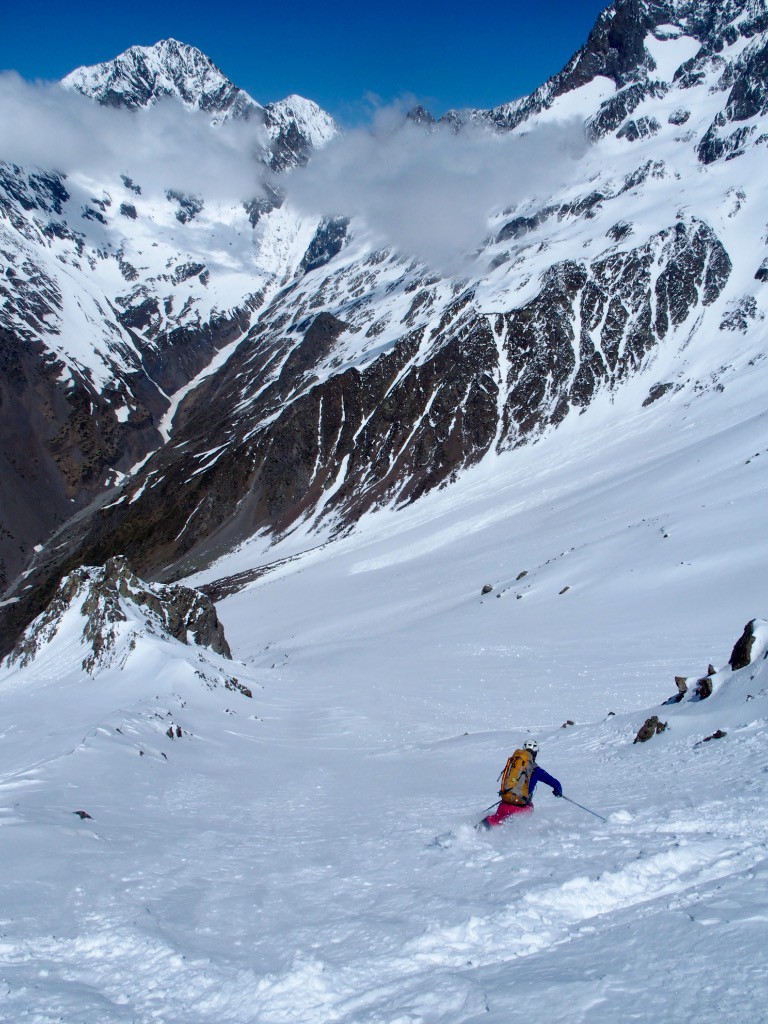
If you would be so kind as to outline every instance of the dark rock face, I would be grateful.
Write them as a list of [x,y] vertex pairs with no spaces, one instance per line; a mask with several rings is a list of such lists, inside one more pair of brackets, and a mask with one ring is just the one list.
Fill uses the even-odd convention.
[[725,731],[718,729],[713,733],[703,738],[702,743],[709,742],[716,739],[724,738],[728,735]]
[[306,273],[310,272],[326,265],[340,252],[346,242],[349,223],[348,218],[334,218],[322,220],[300,264],[300,270]]
[[506,223],[497,234],[495,242],[499,243],[519,239],[533,231],[554,214],[558,212],[556,207],[550,207],[538,212],[533,216],[519,216]]
[[[731,159],[743,153],[750,140],[755,134],[755,126],[742,124],[751,119],[768,113],[768,43],[762,35],[768,25],[764,11],[756,16],[753,8],[742,5],[725,5],[745,8],[746,16],[730,27],[732,36],[740,35],[750,42],[734,61],[727,63],[716,57],[711,58],[712,65],[719,60],[721,71],[720,88],[730,90],[724,108],[718,113],[699,144],[698,155],[702,163],[708,164],[721,159]],[[710,49],[722,48],[724,37],[720,39],[713,34],[709,41]]]
[[678,692],[681,696],[684,696],[688,689],[688,683],[686,677],[675,676],[675,681]]
[[421,105],[416,105],[407,112],[406,119],[412,123],[430,129],[436,125],[436,120],[432,114],[425,108]]
[[184,224],[195,218],[197,214],[201,212],[204,207],[203,201],[200,197],[188,195],[174,190],[167,190],[166,197],[170,202],[174,202],[178,204],[175,216],[180,223]]
[[[617,130],[643,101],[650,98],[661,98],[667,93],[668,87],[665,83],[653,82],[636,82],[624,88],[602,104],[598,112],[588,123],[588,136],[594,141]],[[620,133],[618,137],[627,137],[630,142],[638,138],[656,134],[660,128],[657,121],[652,127],[648,118],[639,118],[637,122],[630,121]]]
[[[0,219],[8,233],[0,249],[0,408],[3,499],[0,509],[0,590],[28,565],[34,546],[46,542],[54,530],[104,492],[106,486],[163,442],[156,426],[169,405],[167,396],[186,384],[206,366],[219,348],[246,332],[261,301],[260,294],[243,296],[242,306],[192,319],[182,307],[176,314],[167,292],[195,279],[201,293],[207,286],[208,269],[203,263],[182,259],[164,275],[140,279],[136,267],[122,257],[122,249],[110,253],[94,249],[85,236],[69,227],[67,205],[71,198],[64,177],[0,164]],[[64,322],[65,287],[79,276],[81,263],[96,264],[113,258],[128,289],[123,294],[100,296],[93,301],[94,345],[102,354],[102,380],[95,380],[92,370],[58,352],[83,343]],[[56,245],[70,276],[56,278],[46,251]],[[107,194],[92,200],[98,211],[108,210],[112,202]],[[126,178],[129,189],[139,195],[142,189]]]
[[[745,296],[732,304],[721,320],[720,330],[736,331],[747,333],[754,321],[760,318],[760,313],[754,296]],[[755,277],[759,280],[768,280],[768,259],[765,268],[766,272],[765,278]]]
[[256,198],[245,202],[244,205],[252,227],[256,227],[261,218],[283,205],[285,198],[284,193],[272,183],[267,182],[262,185],[263,193]]
[[690,118],[690,111],[680,107],[679,109],[670,114],[667,122],[676,126],[681,126],[688,122]]
[[755,641],[755,629],[757,624],[757,620],[752,619],[744,628],[742,635],[736,643],[729,658],[729,663],[732,670],[735,671],[746,667],[751,663],[753,646]]
[[728,98],[726,113],[728,120],[738,122],[747,120],[758,115],[762,115],[768,112],[768,44],[749,52],[739,71]]
[[674,385],[670,383],[654,384],[649,391],[648,397],[642,403],[643,407],[647,407],[657,401],[670,391],[674,389]]
[[685,320],[699,295],[704,306],[712,304],[720,294],[732,270],[732,264],[729,256],[709,226],[700,222],[687,225],[681,222],[677,224],[668,243],[666,265],[655,286],[657,307],[655,326],[660,337],[664,337],[670,327],[681,324]]
[[115,556],[101,568],[81,567],[63,580],[43,614],[30,626],[8,658],[8,664],[23,667],[31,662],[42,648],[52,640],[61,626],[63,615],[77,604],[84,620],[82,634],[87,651],[82,669],[90,674],[114,664],[119,655],[116,648],[122,625],[128,621],[127,605],[131,604],[142,611],[143,628],[162,636],[166,634],[185,644],[192,642],[227,658],[231,655],[223,630],[211,601],[203,593],[180,586],[147,585],[137,577],[125,558]]
[[0,432],[3,438],[0,459],[3,501],[0,510],[0,588],[8,584],[27,564],[33,548],[96,494],[102,491],[114,468],[127,468],[159,440],[148,411],[137,403],[133,417],[123,424],[118,421],[113,404],[118,394],[101,394],[84,375],[61,380],[63,365],[51,357],[42,344],[23,339],[0,327]]
[[314,148],[311,140],[298,121],[290,117],[285,117],[278,104],[268,104],[260,113],[271,139],[268,160],[269,165],[273,171],[280,172],[295,167],[305,165],[310,158]]
[[660,124],[654,117],[641,117],[636,120],[629,120],[617,133],[617,138],[623,138],[630,142],[634,142],[640,139],[649,138],[657,134],[662,129]]
[[694,697],[699,701],[707,699],[712,695],[713,689],[712,679],[708,676],[698,680],[694,689]]
[[755,132],[755,126],[746,126],[735,130],[723,137],[720,130],[726,122],[720,115],[701,140],[697,149],[699,160],[706,165],[721,159],[732,159],[744,153],[748,142]]

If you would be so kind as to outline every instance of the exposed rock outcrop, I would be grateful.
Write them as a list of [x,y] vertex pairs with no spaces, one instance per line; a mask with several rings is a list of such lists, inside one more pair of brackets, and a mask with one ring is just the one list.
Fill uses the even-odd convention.
[[[768,621],[761,619],[754,619],[747,623],[741,636],[735,644],[729,659],[730,668],[734,671],[747,667],[754,659],[755,653],[762,652],[768,633]],[[762,643],[757,642],[762,635]]]
[[101,669],[121,664],[135,645],[135,637],[144,634],[173,638],[184,644],[194,644],[230,659],[231,653],[213,604],[202,592],[178,585],[146,584],[134,573],[126,558],[112,557],[103,567],[82,567],[63,579],[47,608],[27,629],[7,660],[9,666],[26,667],[63,629],[66,618],[68,631],[73,629],[84,651],[82,666],[87,673],[94,674]]

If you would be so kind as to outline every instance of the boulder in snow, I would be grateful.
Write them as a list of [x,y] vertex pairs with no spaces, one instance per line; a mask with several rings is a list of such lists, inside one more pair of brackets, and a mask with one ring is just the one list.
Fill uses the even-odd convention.
[[730,656],[729,663],[732,670],[736,671],[747,666],[756,660],[768,647],[768,621],[761,619],[752,619],[744,628],[742,635],[736,643]]
[[638,731],[633,743],[646,742],[659,733],[665,731],[667,727],[667,723],[661,722],[657,716],[652,716],[646,720],[642,727]]

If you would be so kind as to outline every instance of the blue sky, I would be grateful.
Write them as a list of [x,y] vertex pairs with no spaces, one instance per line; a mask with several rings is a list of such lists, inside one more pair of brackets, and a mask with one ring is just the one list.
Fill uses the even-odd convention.
[[64,3],[60,0],[0,2],[0,70],[15,70],[28,79],[58,79],[77,66],[109,60],[132,44],[149,44],[170,36],[200,48],[236,83],[264,103],[295,93],[310,97],[347,125],[365,119],[373,97],[384,103],[412,96],[437,114],[455,106],[490,107],[528,93],[561,67],[583,42],[606,0],[550,0],[546,3],[514,2],[486,4],[472,14],[468,3],[393,0],[383,5],[352,2],[323,3],[294,0],[290,3],[249,4],[218,0],[129,0],[123,3]]

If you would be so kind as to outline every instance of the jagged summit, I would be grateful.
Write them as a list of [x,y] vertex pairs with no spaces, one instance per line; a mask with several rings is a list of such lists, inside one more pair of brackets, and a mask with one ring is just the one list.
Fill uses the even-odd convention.
[[282,170],[295,165],[306,163],[313,150],[319,149],[340,133],[340,128],[333,118],[316,103],[301,96],[293,94],[284,99],[266,105],[263,109],[264,122],[272,143],[273,156],[272,165],[275,170]]
[[160,41],[151,46],[133,46],[112,60],[94,66],[78,68],[63,79],[61,84],[108,106],[132,109],[145,108],[166,97],[174,97],[189,107],[208,113],[216,124],[232,119],[256,119],[264,123],[272,144],[272,166],[278,171],[306,161],[312,150],[321,147],[341,131],[334,119],[314,102],[298,95],[292,95],[282,100],[263,105],[237,86],[199,49],[171,38]]
[[315,102],[296,94],[292,94],[282,100],[267,104],[264,109],[267,115],[267,126],[276,125],[280,123],[293,122],[302,127],[305,136],[314,148],[319,148],[340,132],[334,119]]
[[112,60],[88,67],[78,68],[63,79],[62,84],[96,100],[104,105],[134,109],[150,105],[167,96],[174,96],[189,106],[208,112],[222,120],[232,117],[248,117],[264,108],[248,94],[235,86],[208,57],[197,48],[171,38],[160,41],[151,46],[133,46]]
[[745,132],[738,132],[735,142],[731,133],[720,131],[726,123],[745,121],[768,110],[768,91],[765,74],[768,21],[768,0],[725,0],[719,4],[703,0],[616,0],[602,12],[584,44],[562,70],[529,95],[489,110],[449,111],[443,118],[454,127],[478,120],[502,131],[514,129],[552,107],[566,96],[592,84],[603,86],[602,108],[591,119],[591,132],[596,138],[620,128],[628,116],[646,99],[660,98],[674,90],[684,93],[706,82],[711,91],[728,97],[712,126],[711,136],[699,155],[703,163],[731,154],[744,142]]

